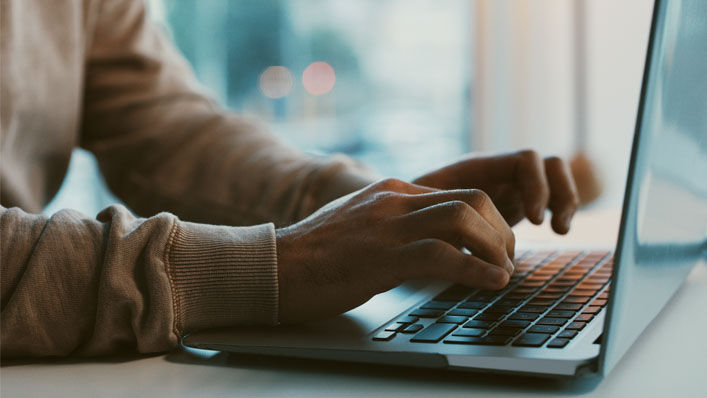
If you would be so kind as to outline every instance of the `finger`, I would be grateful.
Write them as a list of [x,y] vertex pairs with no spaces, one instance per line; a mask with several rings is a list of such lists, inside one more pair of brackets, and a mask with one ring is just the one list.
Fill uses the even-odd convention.
[[550,191],[542,158],[535,152],[530,150],[526,150],[517,153],[516,172],[516,181],[521,188],[526,216],[529,220],[535,224],[541,224],[544,219],[544,212],[547,207],[550,195]]
[[512,230],[504,218],[500,213],[487,194],[482,191],[474,189],[461,189],[457,190],[439,191],[416,195],[409,197],[408,202],[411,210],[417,210],[447,202],[462,201],[470,206],[494,228],[502,235],[506,243],[506,251],[510,259],[514,259],[515,238]]
[[457,200],[438,204],[422,209],[401,217],[399,226],[401,235],[406,236],[412,241],[430,238],[442,240],[456,247],[465,247],[471,251],[473,255],[485,261],[504,268],[510,275],[513,271],[512,254],[508,252],[506,239],[503,234],[486,221],[479,213],[465,202]]
[[510,276],[506,271],[475,256],[462,253],[451,245],[443,241],[435,239],[425,239],[410,243],[402,247],[403,257],[407,260],[399,264],[401,274],[403,279],[429,278],[434,279],[441,279],[463,284],[472,287],[491,290],[498,290],[507,285]]
[[368,188],[375,191],[387,191],[408,194],[420,194],[438,191],[436,189],[415,184],[394,178],[385,178],[369,185]]
[[570,222],[578,207],[579,200],[576,185],[567,164],[558,157],[550,157],[545,160],[545,167],[550,188],[550,194],[549,207],[552,212],[552,227],[557,233],[564,234],[568,232],[570,227]]

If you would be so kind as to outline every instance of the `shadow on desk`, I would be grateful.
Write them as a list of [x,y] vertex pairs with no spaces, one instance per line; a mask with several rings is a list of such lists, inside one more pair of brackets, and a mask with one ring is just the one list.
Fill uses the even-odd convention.
[[8,367],[37,364],[54,364],[59,365],[82,364],[88,364],[92,363],[101,364],[117,364],[126,363],[138,360],[162,356],[164,355],[163,353],[143,354],[128,353],[123,355],[120,354],[103,357],[91,357],[87,358],[83,357],[52,357],[38,358],[16,359],[3,359],[0,363],[0,367],[4,368]]
[[201,355],[196,349],[194,352],[182,350],[165,355],[165,360],[170,362],[203,366],[229,367],[236,369],[271,372],[291,377],[337,379],[363,383],[382,380],[387,382],[418,385],[426,390],[438,386],[444,389],[450,387],[463,388],[472,387],[475,392],[482,390],[490,392],[537,392],[550,395],[559,394],[565,395],[586,394],[594,390],[602,380],[599,376],[587,376],[575,379],[555,379],[529,376],[509,375],[486,373],[476,373],[452,370],[409,367],[294,358],[206,351],[206,355]]

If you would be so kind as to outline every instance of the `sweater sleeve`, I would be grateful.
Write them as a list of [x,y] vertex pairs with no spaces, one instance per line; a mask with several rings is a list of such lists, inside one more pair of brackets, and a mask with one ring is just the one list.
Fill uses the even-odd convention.
[[136,351],[146,353],[165,351],[176,347],[182,333],[203,328],[237,324],[273,324],[277,322],[278,291],[274,229],[272,224],[243,227],[218,226],[183,222],[166,212],[147,219],[137,218],[120,205],[106,208],[94,220],[70,209],[48,216],[28,214],[17,208],[8,209],[0,207],[0,260],[2,264],[0,333],[3,358],[58,356],[92,356]]
[[260,125],[219,108],[202,90],[184,59],[148,18],[142,1],[128,0],[104,1],[97,15],[88,48],[81,144],[96,155],[109,186],[132,210],[141,215],[148,215],[167,210],[185,220],[233,225],[248,225],[269,222],[285,225],[303,218],[331,200],[360,188],[373,181],[375,176],[348,157],[338,155],[322,159],[311,158],[287,146]]

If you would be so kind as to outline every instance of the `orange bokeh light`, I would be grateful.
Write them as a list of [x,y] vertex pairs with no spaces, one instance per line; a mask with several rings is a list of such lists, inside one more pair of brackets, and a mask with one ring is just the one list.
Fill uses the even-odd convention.
[[328,63],[320,61],[312,63],[303,71],[302,78],[302,82],[306,91],[313,95],[322,95],[332,91],[336,81],[335,71]]

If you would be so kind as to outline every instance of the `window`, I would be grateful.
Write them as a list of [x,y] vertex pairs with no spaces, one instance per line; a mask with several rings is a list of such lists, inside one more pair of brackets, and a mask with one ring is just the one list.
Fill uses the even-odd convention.
[[[277,135],[307,152],[321,154],[342,152],[359,159],[385,175],[410,178],[471,150],[506,151],[523,147],[537,148],[544,154],[573,155],[575,143],[575,82],[573,13],[577,3],[478,0],[296,0],[149,0],[152,17],[163,26],[193,66],[199,80],[232,111],[264,121]],[[650,17],[650,5],[633,0],[621,8],[609,0],[586,3],[586,113],[587,147],[604,181],[603,205],[617,207],[622,196]],[[92,214],[117,199],[107,193],[90,154],[78,149],[62,191],[44,212],[70,207]]]

